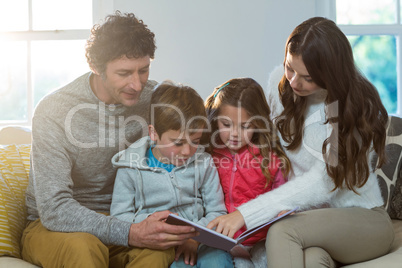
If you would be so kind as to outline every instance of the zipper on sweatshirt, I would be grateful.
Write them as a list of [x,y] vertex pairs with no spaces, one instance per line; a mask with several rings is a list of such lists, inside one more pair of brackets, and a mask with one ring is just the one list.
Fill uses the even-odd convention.
[[169,177],[171,181],[172,187],[173,185],[173,190],[175,194],[176,206],[179,206],[181,204],[181,200],[179,200],[179,196],[178,191],[180,192],[181,190],[176,180],[174,173],[174,171],[169,172],[165,170],[165,172],[167,172]]

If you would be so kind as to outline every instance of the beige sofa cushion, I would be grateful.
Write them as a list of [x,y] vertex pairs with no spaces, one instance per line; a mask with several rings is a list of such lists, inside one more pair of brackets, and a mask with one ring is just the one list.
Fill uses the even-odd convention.
[[2,256],[4,257],[0,257],[0,267],[9,268],[7,267],[14,268],[38,268],[38,266],[36,266],[20,259],[12,257]]
[[6,145],[9,144],[30,144],[31,142],[31,132],[30,128],[19,126],[6,126],[8,127],[1,128],[0,131],[0,144]]

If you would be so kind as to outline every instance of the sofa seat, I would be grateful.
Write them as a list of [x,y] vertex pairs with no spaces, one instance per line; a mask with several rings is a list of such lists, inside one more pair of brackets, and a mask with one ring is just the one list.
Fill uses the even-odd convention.
[[388,254],[372,260],[360,263],[344,266],[344,268],[402,268],[402,220],[392,220],[394,228],[395,234],[395,238],[389,253]]
[[38,268],[38,266],[36,266],[16,257],[15,257],[4,256],[0,257],[0,267],[9,268]]

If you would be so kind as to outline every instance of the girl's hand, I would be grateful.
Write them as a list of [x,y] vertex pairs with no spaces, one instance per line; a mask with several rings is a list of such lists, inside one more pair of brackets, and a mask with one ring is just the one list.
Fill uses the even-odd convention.
[[215,231],[216,231],[232,238],[233,238],[234,234],[242,227],[246,224],[243,217],[241,213],[237,210],[233,212],[226,215],[220,216],[211,221],[207,226],[207,228],[212,229],[216,227]]
[[196,265],[197,261],[197,253],[198,247],[200,243],[192,239],[188,239],[184,244],[179,246],[176,250],[175,257],[175,261],[179,261],[178,260],[181,254],[183,254],[183,260],[185,264],[190,265]]

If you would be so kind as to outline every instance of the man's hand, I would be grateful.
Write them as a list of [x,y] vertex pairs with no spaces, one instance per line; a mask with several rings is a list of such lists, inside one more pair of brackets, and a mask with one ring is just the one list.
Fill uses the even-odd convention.
[[183,254],[183,259],[184,263],[191,266],[196,265],[197,261],[197,255],[198,247],[200,243],[192,239],[188,239],[185,243],[181,245],[176,249],[175,260],[177,262],[181,254]]
[[242,227],[246,224],[243,217],[241,213],[237,210],[235,210],[235,211],[226,215],[220,216],[208,223],[207,228],[212,229],[216,227],[215,231],[216,231],[232,238],[233,238],[234,234]]
[[155,212],[142,222],[136,224],[132,224],[129,233],[129,239],[128,241],[130,246],[151,248],[152,249],[160,249],[164,250],[174,246],[182,245],[184,243],[190,238],[198,235],[194,228],[190,226],[183,226],[171,225],[164,222],[170,213],[169,211],[162,211],[160,212]]

